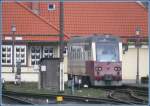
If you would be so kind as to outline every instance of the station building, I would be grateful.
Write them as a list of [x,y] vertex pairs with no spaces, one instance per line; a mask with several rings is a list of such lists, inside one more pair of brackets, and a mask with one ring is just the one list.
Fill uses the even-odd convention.
[[[22,81],[33,82],[38,81],[38,69],[37,65],[39,60],[44,57],[59,57],[59,10],[59,2],[3,2],[2,7],[2,21],[3,23],[2,28],[3,32],[2,61],[2,77],[7,81],[15,81],[15,73],[12,73],[12,43],[14,37],[15,45],[15,51],[14,55],[15,65],[17,59],[21,59],[22,69]],[[140,37],[144,43],[141,47],[139,55],[140,61],[139,65],[140,69],[140,77],[148,75],[149,62],[148,61],[148,43],[147,39],[148,35],[148,10],[145,4],[140,2],[104,2],[64,2],[64,38],[65,42],[74,36],[86,36],[96,34],[102,35],[105,34],[109,34],[114,35],[120,37],[124,45],[128,45],[128,50],[122,54],[123,70],[123,82],[135,82],[137,67],[137,55],[136,48],[133,42],[127,42],[135,38],[136,27],[140,27]],[[65,70],[64,77],[67,82],[67,54],[64,54],[64,58]],[[15,33],[11,31],[11,26],[14,25],[16,29]],[[124,52],[124,46],[123,49]]]

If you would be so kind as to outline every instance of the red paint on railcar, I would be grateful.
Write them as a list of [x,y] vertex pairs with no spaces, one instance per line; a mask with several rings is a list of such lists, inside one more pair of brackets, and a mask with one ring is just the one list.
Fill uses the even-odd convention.
[[122,63],[120,62],[104,62],[90,61],[86,61],[86,72],[88,76],[89,76],[91,80],[95,80],[99,81],[101,80],[105,80],[104,76],[105,77],[107,75],[111,76],[112,77],[112,81],[121,81],[122,79],[122,69],[121,71],[122,67]]

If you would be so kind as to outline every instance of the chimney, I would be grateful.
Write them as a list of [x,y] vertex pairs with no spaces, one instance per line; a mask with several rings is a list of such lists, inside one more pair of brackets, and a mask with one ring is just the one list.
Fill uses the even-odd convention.
[[31,7],[32,11],[36,14],[39,14],[40,12],[39,2],[32,2],[32,6]]

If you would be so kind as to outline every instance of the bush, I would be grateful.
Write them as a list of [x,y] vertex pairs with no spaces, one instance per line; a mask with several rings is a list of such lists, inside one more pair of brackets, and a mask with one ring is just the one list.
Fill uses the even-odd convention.
[[148,84],[148,76],[144,77],[141,77],[141,83],[144,84]]

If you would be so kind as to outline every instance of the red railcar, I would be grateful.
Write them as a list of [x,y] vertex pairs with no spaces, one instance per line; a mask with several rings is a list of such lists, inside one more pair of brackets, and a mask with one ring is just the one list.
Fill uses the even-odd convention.
[[77,83],[79,79],[82,79],[82,83],[90,84],[94,86],[120,86],[122,83],[122,44],[118,38],[114,36],[104,35],[100,35],[98,36],[80,37],[76,37],[71,39],[68,44],[68,74],[74,76],[75,80],[75,83]]

